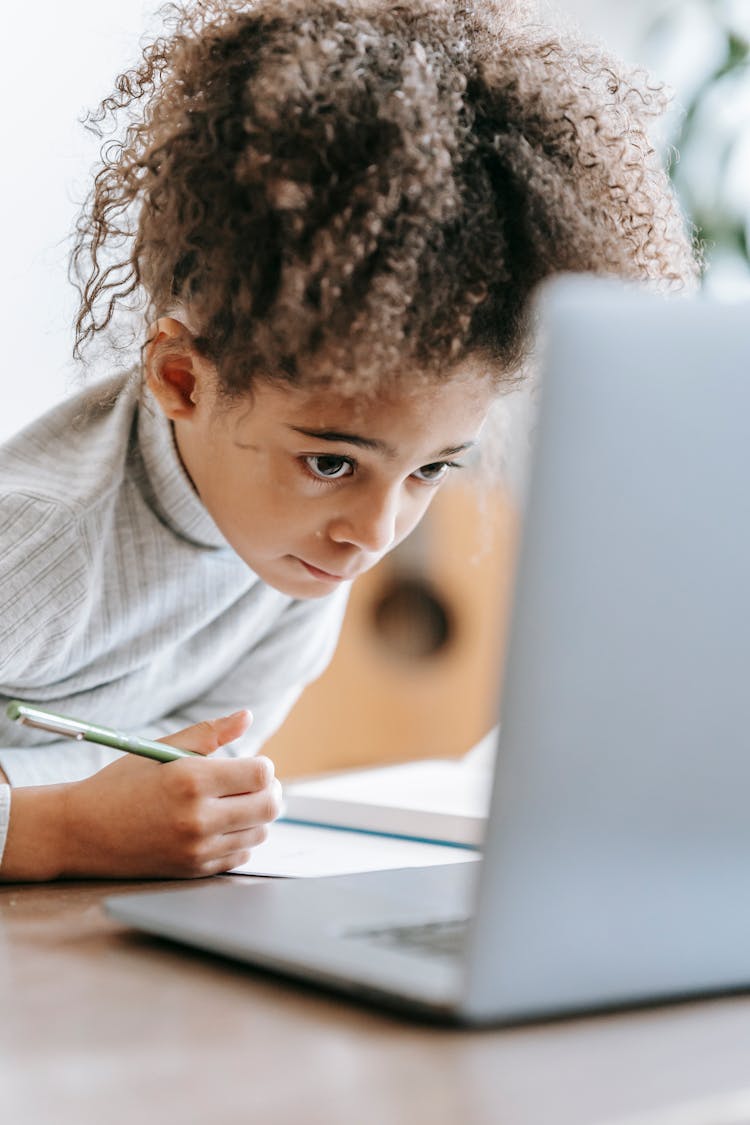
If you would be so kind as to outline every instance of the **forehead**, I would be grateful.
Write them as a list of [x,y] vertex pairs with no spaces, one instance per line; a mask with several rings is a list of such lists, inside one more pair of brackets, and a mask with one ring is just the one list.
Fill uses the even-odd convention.
[[497,393],[491,379],[472,372],[463,372],[442,380],[425,378],[408,383],[390,382],[374,391],[350,390],[333,387],[291,387],[263,383],[254,396],[254,403],[263,412],[267,412],[284,424],[318,430],[342,430],[384,440],[420,436],[426,438],[435,433],[454,435],[462,441],[474,437]]

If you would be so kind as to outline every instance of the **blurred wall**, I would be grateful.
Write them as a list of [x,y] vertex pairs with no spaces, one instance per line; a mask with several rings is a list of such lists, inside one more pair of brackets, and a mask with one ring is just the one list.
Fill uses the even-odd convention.
[[3,354],[3,408],[0,412],[0,440],[70,390],[76,376],[70,357],[75,294],[66,277],[67,237],[87,188],[89,169],[97,153],[96,143],[77,122],[80,115],[107,93],[120,65],[134,56],[148,6],[141,0],[117,0],[116,5],[94,0],[47,0],[33,5],[11,0],[3,12],[3,33],[0,37],[0,96],[2,100],[2,176],[0,182],[3,247],[0,281]]

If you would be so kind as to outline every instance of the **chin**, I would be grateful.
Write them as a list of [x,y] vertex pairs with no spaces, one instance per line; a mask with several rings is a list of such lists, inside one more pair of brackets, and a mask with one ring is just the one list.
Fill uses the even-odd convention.
[[330,596],[335,592],[336,587],[322,588],[303,582],[299,583],[289,582],[275,582],[267,581],[268,585],[273,587],[281,593],[297,599],[314,600]]

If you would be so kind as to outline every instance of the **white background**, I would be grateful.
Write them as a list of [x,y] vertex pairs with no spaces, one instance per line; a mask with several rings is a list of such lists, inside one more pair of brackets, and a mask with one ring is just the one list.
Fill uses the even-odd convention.
[[[70,357],[76,295],[65,274],[70,235],[79,205],[87,190],[89,170],[96,157],[97,143],[78,122],[87,107],[94,107],[111,89],[113,78],[136,58],[139,39],[152,19],[155,5],[138,0],[49,0],[25,5],[12,0],[3,14],[3,33],[0,42],[3,174],[0,178],[0,215],[2,219],[2,256],[0,269],[2,364],[2,408],[0,412],[0,441],[76,386],[77,371]],[[654,0],[569,0],[562,6],[588,31],[617,52],[636,61],[644,21],[654,13]]]
[[0,213],[2,224],[2,257],[0,266],[2,373],[0,440],[73,388],[78,375],[70,357],[76,294],[66,277],[69,237],[80,203],[87,191],[88,171],[96,158],[97,144],[78,121],[84,111],[110,92],[113,77],[135,54],[151,5],[139,0],[48,0],[40,4],[13,3],[3,13],[3,31],[0,40],[0,103],[2,107],[2,175],[0,179]]

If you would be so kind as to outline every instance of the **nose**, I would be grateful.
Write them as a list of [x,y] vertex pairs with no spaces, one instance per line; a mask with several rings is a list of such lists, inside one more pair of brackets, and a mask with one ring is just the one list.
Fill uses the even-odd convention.
[[329,523],[328,534],[334,542],[353,545],[370,553],[384,553],[395,543],[400,505],[399,492],[396,488],[381,491],[369,490],[350,500],[345,511],[341,512]]

